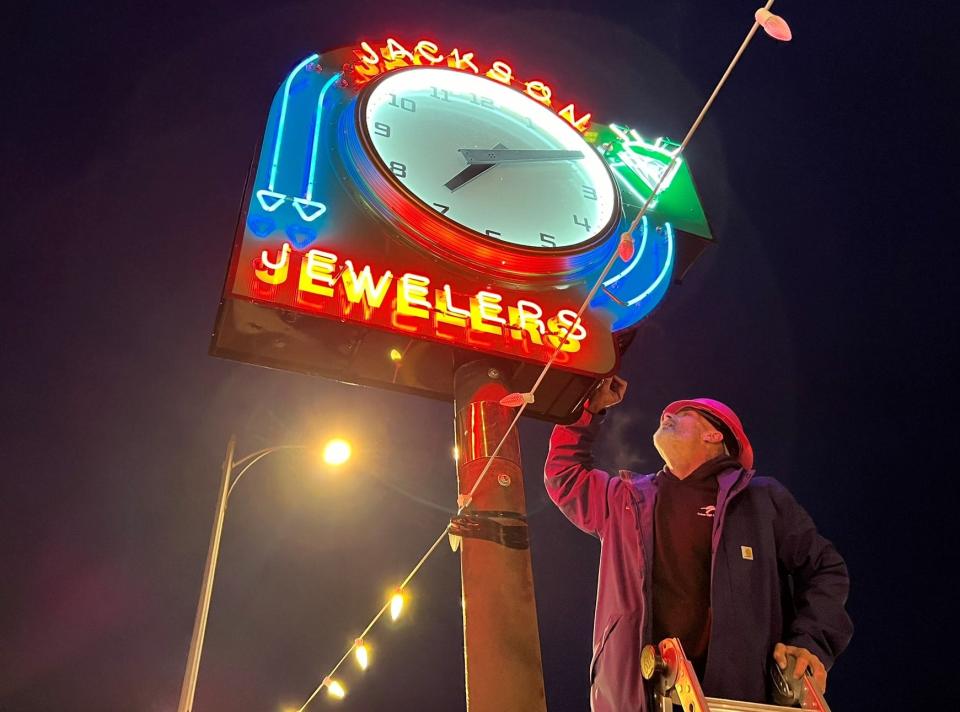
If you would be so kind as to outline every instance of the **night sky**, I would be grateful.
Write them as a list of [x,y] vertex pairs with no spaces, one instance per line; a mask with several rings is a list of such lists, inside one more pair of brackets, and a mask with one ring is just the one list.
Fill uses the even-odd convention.
[[[334,474],[295,452],[274,454],[255,467],[231,499],[194,709],[276,711],[302,703],[444,526],[456,504],[450,405],[221,360],[207,353],[245,178],[275,88],[300,57],[366,39],[431,37],[542,76],[604,120],[628,123],[647,135],[681,137],[748,29],[758,2],[523,3],[187,3],[23,3],[4,17],[1,179],[5,287],[2,291],[0,477],[0,712],[168,712],[177,705],[226,442],[236,432],[240,455],[275,444],[313,442],[336,433],[353,439],[357,452],[350,466]],[[948,526],[956,509],[940,458],[957,447],[947,347],[957,326],[946,288],[953,282],[952,235],[935,224],[960,198],[955,174],[939,172],[954,128],[944,111],[951,78],[938,9],[859,7],[781,0],[774,7],[794,28],[792,44],[757,36],[687,155],[719,245],[706,253],[645,325],[623,361],[629,401],[612,415],[599,452],[605,465],[651,472],[661,466],[650,440],[661,407],[673,399],[709,394],[736,408],[757,451],[757,470],[783,480],[849,562],[855,636],[829,677],[828,698],[835,711],[928,708],[938,694],[933,656],[956,626],[940,612],[950,598]],[[550,426],[523,421],[521,431],[547,699],[550,712],[586,710],[598,543],[569,524],[545,497],[540,479]],[[362,680],[348,664],[342,710],[464,709],[459,558],[443,546],[413,582],[407,614],[370,635],[375,659]],[[311,709],[332,707],[324,694]]]

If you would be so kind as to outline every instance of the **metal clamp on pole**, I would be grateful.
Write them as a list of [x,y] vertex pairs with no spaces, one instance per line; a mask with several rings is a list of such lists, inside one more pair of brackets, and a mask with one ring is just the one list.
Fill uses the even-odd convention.
[[[451,519],[449,532],[454,535],[462,537],[484,539],[512,549],[529,549],[528,528],[524,516],[515,512],[484,511],[461,514]],[[519,524],[508,524],[497,520],[508,519],[520,522]]]
[[[691,662],[686,657],[678,638],[666,638],[658,646],[646,645],[641,654],[641,673],[644,679],[653,682],[654,709],[658,712],[672,712],[674,704],[680,705],[685,712],[785,712],[799,708],[821,712],[830,712],[830,708],[814,684],[810,672],[796,680],[784,674],[775,664],[772,671],[775,704],[767,704],[708,697],[704,695]],[[787,669],[791,669],[796,663],[795,656],[788,656]]]

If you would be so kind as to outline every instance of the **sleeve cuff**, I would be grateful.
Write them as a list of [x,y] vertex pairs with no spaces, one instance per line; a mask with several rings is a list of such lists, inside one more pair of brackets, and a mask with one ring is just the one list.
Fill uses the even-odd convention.
[[584,407],[580,416],[576,422],[572,425],[582,427],[597,426],[604,422],[607,413],[607,409],[603,409],[599,413],[595,414],[592,413]]
[[809,634],[801,633],[789,637],[789,639],[785,640],[785,644],[804,648],[808,650],[818,658],[828,671],[832,668],[835,659],[827,653]]

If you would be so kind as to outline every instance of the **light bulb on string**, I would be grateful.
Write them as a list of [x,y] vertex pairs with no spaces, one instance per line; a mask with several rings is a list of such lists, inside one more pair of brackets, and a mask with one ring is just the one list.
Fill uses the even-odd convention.
[[787,22],[781,17],[774,14],[765,8],[759,8],[755,14],[755,20],[764,30],[769,36],[780,41],[790,41],[792,38],[792,32]]
[[346,694],[346,690],[340,682],[328,676],[324,681],[323,684],[327,689],[328,695],[336,699],[343,699]]
[[355,656],[357,663],[362,670],[366,670],[369,665],[369,650],[361,637],[355,640]]
[[626,232],[621,235],[621,240],[618,247],[618,257],[624,262],[629,262],[632,258],[634,254],[634,241],[631,232]]
[[392,596],[390,603],[390,615],[392,620],[396,621],[400,615],[404,604],[404,593],[399,589],[397,589]]
[[506,407],[519,407],[525,403],[530,404],[534,403],[535,399],[533,392],[526,392],[522,393],[516,392],[507,395],[500,399],[499,403]]

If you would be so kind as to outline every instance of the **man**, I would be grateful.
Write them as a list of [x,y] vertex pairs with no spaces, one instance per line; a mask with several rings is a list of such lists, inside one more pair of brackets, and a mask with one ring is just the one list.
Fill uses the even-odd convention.
[[778,481],[753,474],[753,450],[736,414],[722,403],[709,399],[681,400],[666,406],[653,440],[666,466],[652,476],[620,471],[618,478],[593,467],[591,449],[606,409],[622,401],[627,381],[615,376],[604,380],[576,424],[554,428],[545,468],[545,483],[549,496],[576,526],[602,540],[590,678],[592,711],[597,712],[633,712],[647,708],[639,662],[642,646],[670,637],[679,638],[708,696],[759,702],[766,701],[770,659],[785,669],[787,653],[796,655],[795,678],[809,667],[820,689],[825,691],[827,671],[850,640],[853,626],[844,608],[849,585],[845,564],[832,545],[817,533],[812,520]]

